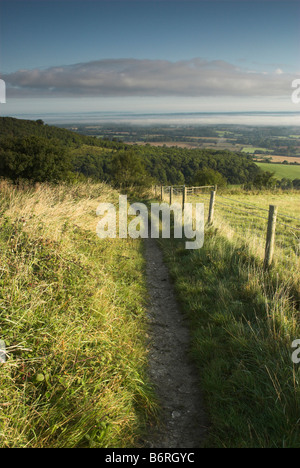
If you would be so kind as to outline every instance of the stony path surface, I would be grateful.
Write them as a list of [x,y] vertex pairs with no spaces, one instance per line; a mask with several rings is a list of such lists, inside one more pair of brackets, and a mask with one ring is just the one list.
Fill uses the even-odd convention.
[[159,427],[153,428],[147,439],[145,446],[153,448],[199,448],[207,430],[207,424],[196,371],[188,356],[189,342],[189,333],[184,317],[177,304],[167,269],[162,259],[162,254],[154,239],[145,239],[146,251],[148,288],[150,296],[149,317],[151,325],[151,336],[149,346],[150,376],[156,388],[161,407],[161,422]]

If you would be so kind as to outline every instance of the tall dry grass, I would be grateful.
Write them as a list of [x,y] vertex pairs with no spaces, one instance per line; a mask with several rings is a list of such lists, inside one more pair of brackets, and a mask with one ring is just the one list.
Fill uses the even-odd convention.
[[146,288],[144,281],[144,264],[142,247],[139,242],[123,239],[99,239],[96,234],[96,209],[100,202],[117,203],[118,193],[106,184],[84,183],[71,186],[64,184],[53,186],[45,184],[17,187],[2,179],[0,186],[0,338],[6,342],[9,360],[0,367],[0,447],[133,447],[141,435],[148,419],[154,415],[153,393],[146,374],[147,358],[144,340],[147,325],[145,317]]

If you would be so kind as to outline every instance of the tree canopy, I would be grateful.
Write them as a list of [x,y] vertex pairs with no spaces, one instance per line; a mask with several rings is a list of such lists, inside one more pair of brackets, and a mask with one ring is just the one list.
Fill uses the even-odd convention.
[[10,137],[1,142],[0,149],[0,174],[13,180],[22,179],[27,179],[36,182],[48,181],[53,182],[66,178],[68,173],[71,169],[71,162],[65,148],[61,145],[59,141],[50,141],[44,138],[33,136],[25,137]]
[[140,155],[136,154],[133,150],[129,151],[121,151],[116,153],[113,157],[111,161],[110,168],[110,172],[111,178],[115,185],[119,187],[124,186],[124,187],[135,186],[150,186],[152,181],[152,180],[147,171],[143,160]]
[[205,169],[200,170],[196,173],[194,178],[193,181],[193,185],[197,186],[214,185],[221,187],[225,186],[227,182],[224,176],[217,171],[213,169],[207,168],[203,168]]

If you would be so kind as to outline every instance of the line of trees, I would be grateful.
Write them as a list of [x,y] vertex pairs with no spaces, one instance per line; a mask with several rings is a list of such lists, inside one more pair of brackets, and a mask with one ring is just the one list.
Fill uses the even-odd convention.
[[[68,130],[46,125],[42,120],[30,121],[8,118],[0,118],[0,176],[7,177],[15,181],[19,179],[27,179],[35,182],[67,180],[85,176],[99,180],[105,180],[117,186],[141,185],[146,186],[155,183],[166,185],[213,185],[240,184],[258,187],[273,187],[277,182],[272,173],[264,172],[252,161],[251,157],[225,150],[199,149],[192,149],[173,147],[154,147],[150,145],[127,145],[120,142],[105,140],[89,136],[80,135]],[[292,182],[285,180],[281,182],[283,188],[299,187],[299,181]]]

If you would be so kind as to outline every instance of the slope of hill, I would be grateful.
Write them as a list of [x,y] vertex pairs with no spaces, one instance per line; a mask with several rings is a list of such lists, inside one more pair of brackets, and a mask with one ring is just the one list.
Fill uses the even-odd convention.
[[[65,153],[72,156],[72,172],[84,174],[99,180],[108,180],[119,183],[124,181],[115,180],[114,169],[111,159],[112,151],[120,155],[120,159],[125,151],[131,159],[138,158],[141,165],[154,182],[165,184],[192,184],[196,173],[203,168],[209,168],[218,171],[232,184],[242,184],[254,181],[259,172],[259,168],[255,165],[249,156],[224,150],[173,148],[136,145],[127,145],[123,143],[89,136],[80,135],[69,130],[46,125],[41,121],[29,121],[2,117],[0,121],[0,163],[2,159],[2,167],[0,167],[0,175],[11,177],[11,166],[17,162],[18,171],[17,176],[28,178],[28,170],[25,171],[26,176],[18,169],[24,165],[28,165],[28,157],[32,157],[32,150],[23,139],[31,138],[35,137],[34,144],[39,143],[40,148],[37,153],[44,152],[45,138],[50,143],[64,148]],[[136,185],[140,182],[137,176]],[[35,164],[32,160],[31,167]],[[44,156],[39,159],[45,160]],[[9,166],[10,172],[6,171]],[[46,176],[43,180],[48,180]],[[49,149],[48,154],[52,153]]]
[[60,143],[71,146],[86,144],[97,146],[107,146],[113,147],[114,143],[107,140],[101,140],[96,138],[78,134],[69,130],[46,124],[41,120],[27,120],[8,117],[0,117],[0,138],[15,137],[22,137],[33,136],[51,139],[55,139],[60,141]]
[[[232,448],[300,448],[299,417],[299,389],[300,367],[293,358],[293,342],[300,337],[299,319],[300,295],[299,255],[300,227],[299,210],[300,194],[295,191],[278,193],[270,192],[238,192],[234,193],[219,192],[216,196],[214,224],[205,230],[205,241],[202,249],[187,251],[181,239],[164,239],[160,240],[181,306],[189,320],[192,339],[192,354],[197,363],[206,405],[212,422],[205,447]],[[263,268],[266,240],[268,202],[279,206],[275,245],[275,254],[272,268],[267,270]],[[210,198],[199,194],[193,198],[190,194],[189,201],[205,202],[206,213]]]
[[153,414],[152,390],[145,375],[147,357],[145,343],[145,309],[146,287],[143,273],[144,263],[140,242],[123,239],[99,239],[96,234],[97,219],[96,210],[100,202],[116,203],[119,194],[105,184],[78,184],[71,187],[63,184],[52,187],[47,184],[40,184],[35,187],[16,187],[6,181],[0,181],[0,339],[4,340],[9,357],[6,363],[1,365],[0,381],[1,401],[0,422],[1,432],[0,447],[18,448],[130,447],[137,443],[149,415]]

